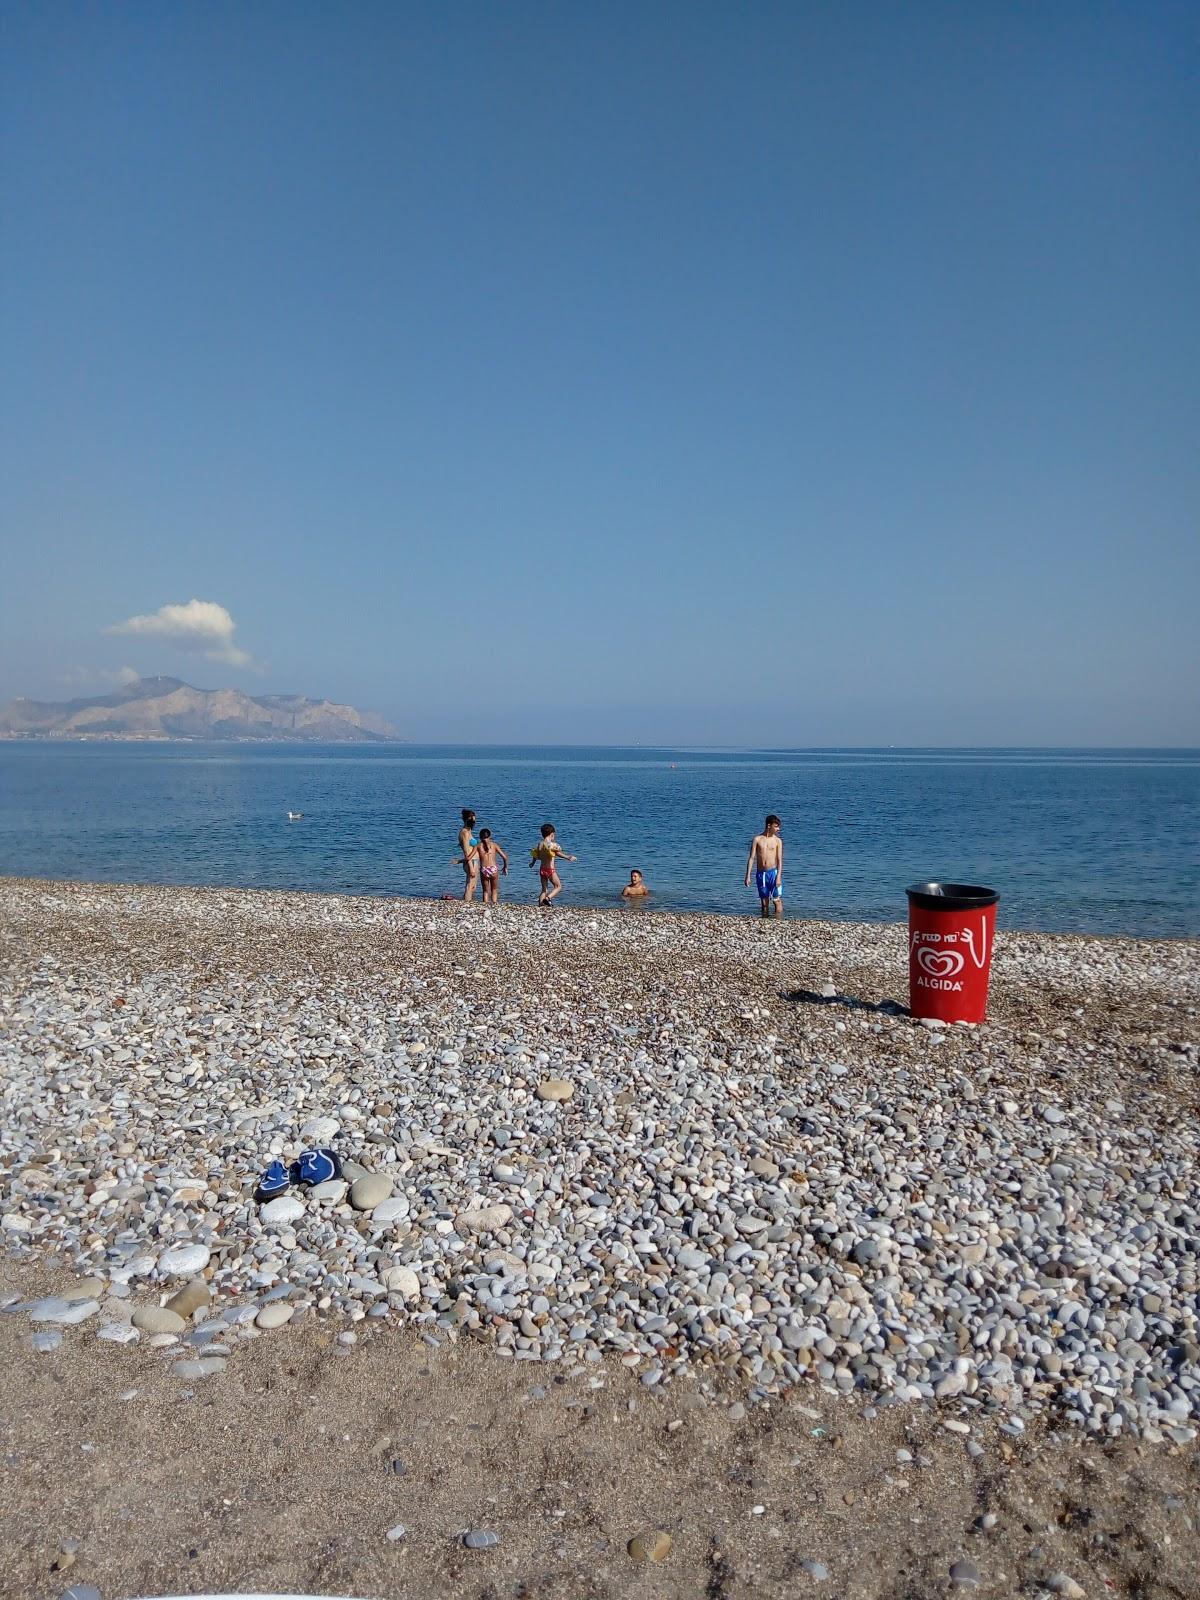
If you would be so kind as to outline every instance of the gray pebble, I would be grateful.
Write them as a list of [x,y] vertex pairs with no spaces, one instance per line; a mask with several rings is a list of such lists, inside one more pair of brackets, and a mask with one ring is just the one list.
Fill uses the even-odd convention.
[[1046,1581],[1046,1587],[1052,1592],[1066,1597],[1066,1600],[1086,1600],[1086,1592],[1083,1587],[1066,1572],[1060,1571],[1051,1575]]
[[179,1377],[190,1380],[213,1376],[218,1376],[226,1370],[227,1363],[225,1359],[213,1357],[181,1359],[172,1363],[172,1371]]

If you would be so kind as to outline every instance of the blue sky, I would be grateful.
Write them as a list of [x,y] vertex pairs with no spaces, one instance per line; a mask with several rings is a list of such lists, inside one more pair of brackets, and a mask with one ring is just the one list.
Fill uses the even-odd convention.
[[[2,260],[0,695],[102,692],[123,667],[251,690],[322,694],[388,713],[411,737],[586,742],[1199,744],[1200,434],[1200,57],[1194,8],[1181,4],[649,5],[67,4],[5,6],[0,81]],[[230,614],[232,635],[175,628],[105,631],[196,599]]]

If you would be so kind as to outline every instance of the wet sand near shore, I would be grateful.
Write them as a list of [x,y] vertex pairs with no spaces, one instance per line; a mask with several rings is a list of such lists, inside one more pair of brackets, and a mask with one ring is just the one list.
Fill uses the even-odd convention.
[[[1196,1197],[1200,945],[1002,934],[988,1027],[928,1032],[903,1015],[907,955],[903,928],[522,908],[0,879],[0,1202],[7,1248],[1,1264],[0,1347],[0,1595],[48,1597],[91,1583],[105,1600],[233,1590],[354,1596],[566,1597],[819,1595],[906,1600],[948,1594],[1200,1597]],[[307,1117],[332,1123],[341,1149],[390,1179],[390,1213],[306,1197],[295,1220],[266,1224],[249,1191],[268,1149],[294,1155]],[[179,1290],[164,1253],[195,1240],[210,1303],[157,1349],[129,1316]],[[661,1564],[637,1564],[628,1541],[660,1529],[672,1538]],[[196,1377],[177,1369],[215,1337],[218,1353]],[[34,1348],[38,1303],[56,1348]],[[274,1304],[292,1314],[278,1329],[256,1319]],[[561,1105],[542,1097],[548,1081],[569,1085]],[[75,1326],[70,1295],[96,1297]],[[464,1547],[469,1532],[496,1534],[489,1548]]]

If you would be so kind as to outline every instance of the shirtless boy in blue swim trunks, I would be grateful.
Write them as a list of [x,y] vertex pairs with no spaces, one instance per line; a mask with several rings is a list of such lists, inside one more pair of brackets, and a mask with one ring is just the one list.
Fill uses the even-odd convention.
[[755,875],[762,917],[783,917],[783,843],[781,835],[781,822],[778,816],[771,814],[766,817],[763,832],[752,840],[746,867],[745,886],[750,887],[752,871]]

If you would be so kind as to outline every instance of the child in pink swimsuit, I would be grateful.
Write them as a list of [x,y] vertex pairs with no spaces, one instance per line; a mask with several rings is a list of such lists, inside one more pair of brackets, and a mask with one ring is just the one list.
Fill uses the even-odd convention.
[[484,904],[497,904],[499,900],[499,879],[501,874],[508,875],[508,856],[494,839],[489,829],[483,827],[480,831],[478,843],[474,847],[473,853],[479,861],[483,892]]

